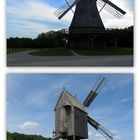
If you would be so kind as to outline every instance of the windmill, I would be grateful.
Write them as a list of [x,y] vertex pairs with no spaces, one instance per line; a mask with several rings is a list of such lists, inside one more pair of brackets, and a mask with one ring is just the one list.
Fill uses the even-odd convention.
[[100,78],[96,83],[95,87],[91,89],[90,93],[89,94],[83,103],[82,105],[74,96],[67,92],[68,91],[63,90],[57,102],[54,110],[55,112],[55,131],[53,131],[53,135],[55,140],[64,139],[70,140],[74,140],[87,139],[88,137],[88,129],[87,125],[88,123],[93,127],[102,135],[108,140],[112,140],[114,136],[113,134],[98,122],[89,116],[86,110],[86,107],[89,107],[105,84],[106,82],[106,78]]
[[[100,16],[99,13],[104,9],[110,13],[111,14],[118,18],[121,18],[126,12],[124,11],[116,5],[111,2],[112,1],[106,0],[65,0],[65,4],[55,11],[54,14],[60,19],[64,16],[71,10],[74,14],[71,24],[69,28],[69,45],[71,48],[78,49],[92,49],[96,47],[97,46],[102,46],[104,45],[104,41],[108,36],[109,35],[105,32],[105,28],[102,21]],[[97,6],[98,4],[101,8],[98,12],[98,10]],[[75,6],[76,6],[76,8],[75,13],[72,8]]]

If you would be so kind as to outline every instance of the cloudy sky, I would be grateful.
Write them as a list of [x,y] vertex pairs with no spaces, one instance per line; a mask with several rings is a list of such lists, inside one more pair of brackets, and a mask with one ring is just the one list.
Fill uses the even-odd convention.
[[[39,33],[46,32],[53,29],[54,30],[58,30],[64,28],[68,28],[71,22],[73,15],[74,14],[70,11],[62,20],[58,20],[53,13],[56,9],[58,9],[61,5],[65,3],[65,1],[63,0],[7,0],[7,38],[12,37],[27,37],[36,38]],[[122,28],[127,27],[133,25],[133,0],[111,0],[111,2],[112,2],[127,12],[127,13],[122,19],[118,19],[114,17],[110,14],[108,13],[104,10],[100,13],[103,21],[106,28]]]
[[[17,132],[29,134],[40,134],[47,137],[52,137],[52,131],[55,125],[54,112],[54,108],[59,95],[61,92],[63,87],[65,86],[66,90],[75,96],[82,103],[97,80],[101,75],[97,74],[8,74],[7,79],[7,130],[11,132]],[[133,75],[129,74],[102,74],[109,80],[91,105],[87,110],[90,116],[112,131],[115,135],[115,140],[133,140],[133,79]],[[91,126],[88,126],[89,130],[89,140],[104,140]]]

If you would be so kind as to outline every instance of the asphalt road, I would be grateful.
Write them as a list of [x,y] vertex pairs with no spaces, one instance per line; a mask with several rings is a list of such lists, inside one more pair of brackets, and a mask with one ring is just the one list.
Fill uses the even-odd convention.
[[8,54],[7,57],[7,66],[16,67],[14,66],[20,67],[25,66],[23,67],[27,66],[36,67],[34,66],[45,67],[50,67],[61,66],[65,67],[66,66],[71,67],[75,66],[76,67],[85,67],[83,66],[91,67],[93,66],[98,67],[103,66],[108,67],[115,66],[124,67],[133,66],[133,57],[132,55],[116,56],[77,56],[79,55],[73,56],[32,56],[28,54],[31,51],[23,51],[25,52],[20,52],[12,54]]

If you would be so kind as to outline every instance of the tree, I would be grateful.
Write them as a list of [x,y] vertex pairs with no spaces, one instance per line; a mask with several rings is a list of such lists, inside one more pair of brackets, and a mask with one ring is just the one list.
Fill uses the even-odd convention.
[[63,47],[64,43],[61,43],[64,41],[61,41],[65,39],[64,38],[61,33],[57,32],[56,32],[52,30],[53,31],[50,31],[46,33],[42,33],[38,35],[37,40],[39,43],[40,47],[47,48],[52,48]]
[[118,47],[124,47],[128,48],[131,47],[132,49],[133,45],[133,26],[130,26],[130,27],[122,29],[112,29],[107,31],[111,33],[116,37],[117,40],[117,43]]
[[14,133],[7,132],[7,140],[53,140],[50,138],[46,138],[40,135],[32,135],[20,134],[16,132]]

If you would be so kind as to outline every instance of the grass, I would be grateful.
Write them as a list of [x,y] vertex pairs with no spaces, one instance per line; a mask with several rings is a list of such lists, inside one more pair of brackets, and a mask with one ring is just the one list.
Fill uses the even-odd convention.
[[8,48],[7,50],[7,54],[11,54],[19,52],[24,51],[30,50],[30,48]]
[[131,48],[107,48],[105,49],[88,50],[73,50],[80,55],[89,56],[93,56],[108,55],[132,55],[133,53],[133,49]]
[[70,50],[63,48],[53,48],[51,49],[44,49],[31,52],[30,55],[39,56],[73,56],[73,54]]

